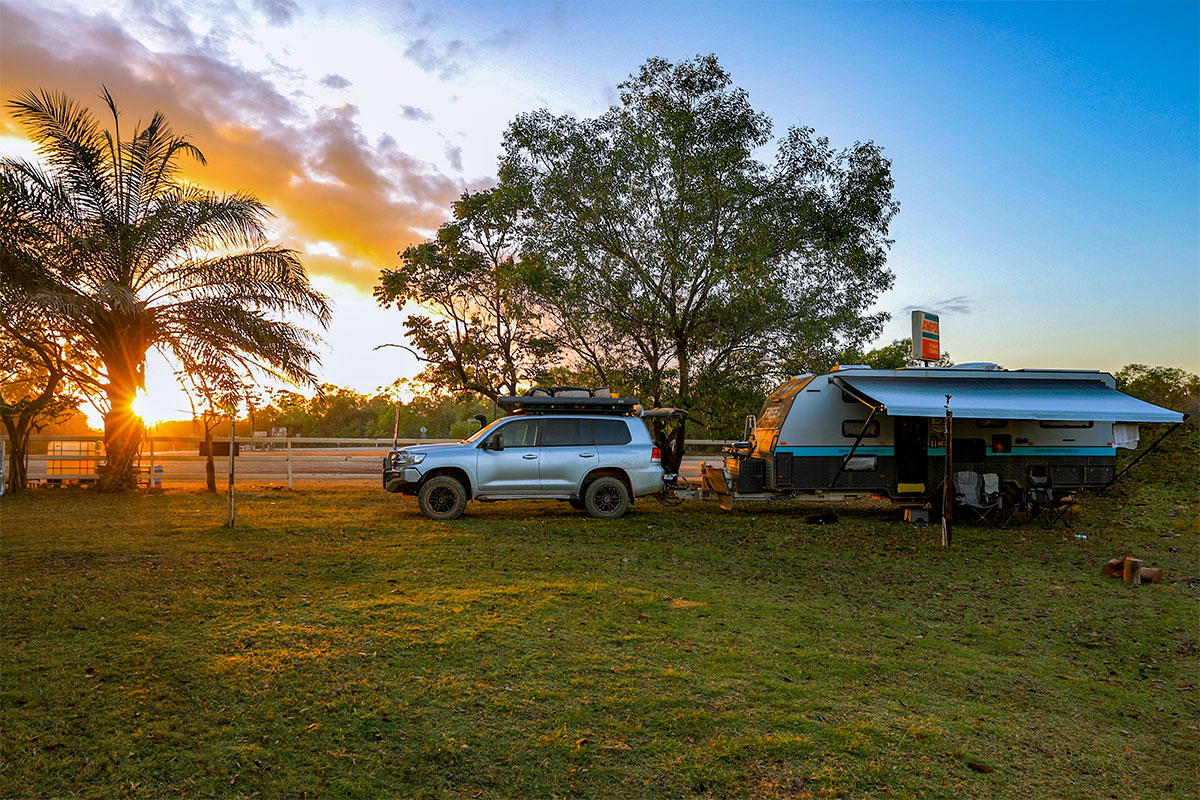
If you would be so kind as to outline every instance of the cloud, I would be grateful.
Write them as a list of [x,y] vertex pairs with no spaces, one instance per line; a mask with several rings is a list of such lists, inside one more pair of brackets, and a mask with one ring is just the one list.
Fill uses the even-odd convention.
[[285,27],[291,24],[300,10],[299,5],[291,0],[254,0],[253,6],[262,13],[269,24],[278,27]]
[[452,168],[456,171],[461,173],[463,171],[462,154],[462,147],[453,145],[446,141],[444,151],[446,156]]
[[436,44],[426,38],[419,38],[410,43],[403,52],[404,57],[410,60],[427,73],[435,75],[444,82],[465,72],[465,61],[473,55],[471,49],[464,41],[456,39],[442,45]]
[[[151,51],[112,17],[42,9],[34,15],[12,5],[0,3],[5,25],[0,29],[0,71],[5,101],[22,89],[43,87],[62,91],[91,107],[106,126],[98,98],[102,82],[110,89],[122,112],[123,132],[160,109],[178,133],[185,135],[207,155],[208,167],[185,161],[185,177],[217,191],[248,190],[260,198],[278,217],[273,225],[283,244],[301,249],[308,241],[329,243],[325,253],[305,259],[312,274],[329,276],[365,291],[376,282],[379,270],[394,265],[396,251],[425,238],[422,232],[438,229],[465,183],[406,153],[390,135],[371,139],[358,123],[358,110],[352,105],[312,109],[299,105],[299,100],[283,93],[267,74],[250,70],[198,49],[168,53]],[[7,113],[0,115],[0,135],[26,135]]]
[[525,33],[515,28],[507,28],[498,31],[485,38],[478,43],[481,48],[500,49],[506,49],[512,46],[519,45],[525,41]]
[[414,121],[428,122],[433,120],[433,115],[429,112],[421,108],[408,105],[401,105],[401,112],[404,119]]
[[319,80],[320,85],[329,88],[338,90],[345,89],[351,86],[352,82],[340,75],[336,74],[328,74]]
[[909,314],[913,311],[918,310],[931,312],[937,314],[950,313],[971,314],[973,302],[968,296],[957,296],[951,298],[922,305],[914,305],[906,306],[901,309],[902,313]]

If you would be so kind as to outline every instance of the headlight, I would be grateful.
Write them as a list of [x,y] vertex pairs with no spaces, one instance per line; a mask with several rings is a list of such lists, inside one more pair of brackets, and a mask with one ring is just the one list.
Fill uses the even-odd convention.
[[390,454],[392,468],[401,468],[418,464],[423,460],[426,454],[422,453],[397,452]]

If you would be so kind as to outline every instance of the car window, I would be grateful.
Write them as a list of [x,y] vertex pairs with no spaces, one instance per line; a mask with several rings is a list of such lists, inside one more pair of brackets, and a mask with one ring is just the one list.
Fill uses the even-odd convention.
[[542,421],[541,440],[541,446],[545,447],[562,446],[580,446],[585,440],[584,433],[581,429],[581,423],[586,422],[577,418],[550,418]]
[[505,448],[538,447],[539,420],[523,419],[507,423],[498,430],[503,436]]
[[631,434],[625,421],[613,419],[598,419],[592,421],[595,445],[624,445],[631,443]]

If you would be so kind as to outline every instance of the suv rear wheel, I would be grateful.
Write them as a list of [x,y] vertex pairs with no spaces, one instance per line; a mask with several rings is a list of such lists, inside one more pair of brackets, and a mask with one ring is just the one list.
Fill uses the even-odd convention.
[[423,514],[431,519],[442,521],[454,520],[463,513],[467,500],[467,493],[461,482],[448,475],[438,475],[426,481],[421,487],[418,493],[418,503]]
[[624,483],[615,477],[607,476],[601,476],[588,484],[584,491],[584,502],[587,512],[593,517],[605,519],[613,519],[621,517],[627,512],[629,505],[629,493]]

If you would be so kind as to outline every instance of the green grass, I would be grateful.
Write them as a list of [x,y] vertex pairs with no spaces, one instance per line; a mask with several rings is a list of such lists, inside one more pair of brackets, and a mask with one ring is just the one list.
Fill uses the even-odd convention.
[[[1139,482],[1088,503],[1075,529],[990,531],[959,526],[952,550],[940,549],[938,528],[904,525],[883,507],[750,506],[731,514],[705,503],[668,511],[649,501],[620,522],[597,522],[555,503],[473,504],[457,522],[437,525],[418,516],[413,501],[373,491],[249,492],[240,496],[240,527],[223,529],[224,497],[185,492],[113,498],[86,492],[43,492],[0,500],[3,679],[0,683],[0,795],[8,797],[693,797],[1194,797],[1198,784],[1198,460],[1200,439],[1194,434],[1146,461]],[[1162,584],[1133,588],[1099,575],[1102,562],[1128,552],[1167,570]],[[817,509],[842,515],[832,527],[802,524]]]

